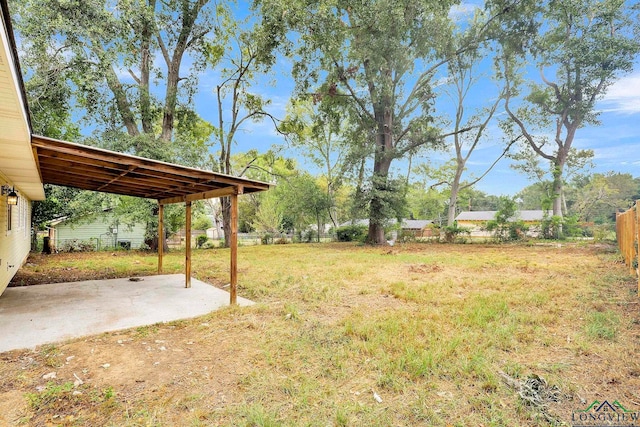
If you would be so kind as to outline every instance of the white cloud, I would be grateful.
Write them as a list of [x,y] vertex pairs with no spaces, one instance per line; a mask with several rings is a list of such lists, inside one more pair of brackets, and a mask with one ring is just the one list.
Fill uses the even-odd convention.
[[449,17],[455,21],[463,20],[473,15],[476,9],[480,8],[480,6],[476,4],[465,2],[452,6],[449,12]]
[[640,149],[640,144],[626,144],[622,145],[617,144],[604,147],[594,148],[595,159],[600,161],[603,160],[615,160],[621,163],[632,160],[629,155],[631,153],[637,153]]
[[623,77],[610,87],[605,97],[601,102],[602,106],[602,111],[609,112],[613,112],[625,114],[635,114],[640,113],[640,72],[629,76]]

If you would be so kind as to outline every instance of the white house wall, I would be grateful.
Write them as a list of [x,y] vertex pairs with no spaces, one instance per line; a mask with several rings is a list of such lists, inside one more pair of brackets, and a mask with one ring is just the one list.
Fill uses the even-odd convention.
[[[67,241],[74,240],[95,243],[98,238],[101,242],[101,246],[108,242],[112,245],[114,240],[114,235],[108,232],[114,223],[114,216],[107,214],[97,216],[90,222],[85,221],[73,224],[61,223],[55,226],[55,239],[54,241],[56,248],[61,249]],[[130,241],[133,248],[139,248],[144,242],[145,224],[135,224],[131,227],[126,224],[118,224],[117,241]]]
[[45,196],[39,172],[31,145],[31,134],[27,118],[27,109],[23,102],[20,81],[17,67],[11,46],[9,33],[2,13],[0,13],[0,149],[0,174],[21,190],[21,194],[25,195],[32,200],[44,200]]
[[9,31],[10,23],[5,21],[4,4],[0,13],[0,153],[0,185],[8,185],[18,191],[19,203],[11,208],[10,227],[6,196],[0,196],[0,295],[5,290],[8,284],[27,257],[30,250],[31,214],[31,200],[44,200],[45,196],[38,168],[31,145],[31,131],[27,117],[27,109],[23,99],[23,95],[12,36]]
[[13,277],[26,260],[31,248],[31,201],[26,198],[23,193],[19,192],[19,196],[18,205],[11,207],[11,227],[8,226],[8,207],[6,202],[7,196],[0,196],[0,294],[2,294]]

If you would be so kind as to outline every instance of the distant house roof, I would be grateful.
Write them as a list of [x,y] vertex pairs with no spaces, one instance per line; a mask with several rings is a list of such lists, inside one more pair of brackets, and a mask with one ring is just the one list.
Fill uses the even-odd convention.
[[403,220],[402,224],[402,228],[405,229],[422,229],[427,226],[433,223],[433,221],[431,220]]
[[339,227],[351,226],[353,225],[364,226],[368,226],[369,224],[369,220],[367,219],[358,219],[356,220],[350,220],[339,224]]
[[[462,212],[456,217],[455,221],[490,221],[495,219],[497,211],[468,211],[466,212]],[[541,221],[544,217],[544,210],[521,210],[516,212],[516,216],[512,220],[533,221]],[[553,212],[547,211],[549,217]]]
[[[411,220],[407,219],[402,221],[402,229],[421,229],[434,222],[431,220]],[[354,225],[365,226],[369,226],[369,219],[359,219],[355,220],[347,221],[339,225],[340,227]],[[387,222],[390,224],[396,224],[398,220],[392,219]]]

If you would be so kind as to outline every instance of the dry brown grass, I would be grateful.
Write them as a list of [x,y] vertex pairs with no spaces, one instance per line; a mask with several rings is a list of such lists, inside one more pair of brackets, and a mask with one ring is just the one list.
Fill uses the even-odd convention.
[[[572,413],[595,400],[618,400],[629,408],[640,409],[639,321],[636,284],[611,248],[591,245],[512,246],[482,245],[402,245],[389,249],[338,244],[240,247],[240,294],[259,303],[253,307],[227,309],[196,319],[96,336],[31,351],[17,351],[0,354],[0,422],[16,425],[301,426],[417,426],[502,426],[568,424]],[[145,274],[154,270],[154,256],[143,254],[123,256],[119,253],[38,257],[22,272],[22,278],[71,272],[74,280],[84,277]],[[499,371],[519,381],[536,374],[560,390],[560,400],[545,407],[528,406],[502,378]],[[207,250],[194,253],[194,276],[214,284],[225,284],[228,276],[227,250]],[[167,257],[168,273],[181,270],[181,254]],[[56,379],[42,379],[48,372],[56,372]],[[84,384],[72,386],[78,376]]]

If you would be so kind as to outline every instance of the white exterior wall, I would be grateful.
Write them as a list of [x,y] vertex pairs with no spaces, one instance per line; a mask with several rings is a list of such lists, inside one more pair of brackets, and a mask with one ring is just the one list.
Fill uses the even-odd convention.
[[98,215],[89,223],[84,221],[73,224],[67,224],[63,222],[55,226],[54,241],[56,247],[61,248],[66,241],[75,239],[79,241],[96,243],[97,238],[101,240],[101,247],[106,244],[113,245],[114,237],[119,241],[131,241],[132,248],[139,248],[144,242],[145,224],[135,224],[131,227],[126,224],[119,224],[117,227],[117,236],[112,235],[109,231],[115,222],[113,215],[106,213]]
[[6,196],[0,196],[0,294],[2,294],[13,277],[21,266],[25,263],[31,248],[31,203],[17,187],[19,197],[18,205],[11,207],[11,230],[9,230],[8,223],[8,206],[6,202]]

